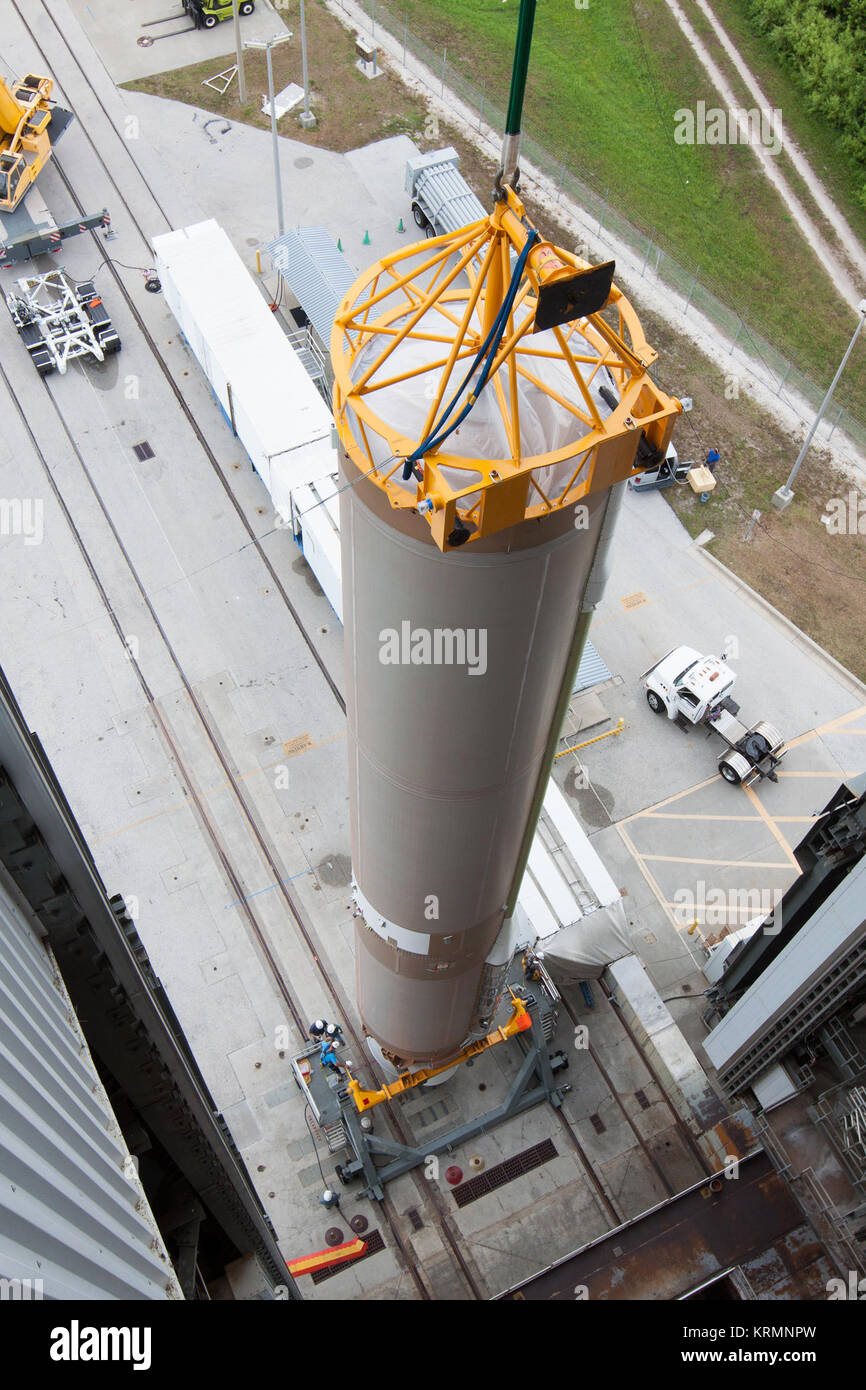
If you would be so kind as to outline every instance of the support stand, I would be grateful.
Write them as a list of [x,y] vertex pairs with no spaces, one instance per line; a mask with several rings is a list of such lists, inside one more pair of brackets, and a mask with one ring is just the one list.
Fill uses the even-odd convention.
[[[513,1040],[525,1051],[524,1059],[504,1101],[494,1109],[420,1147],[409,1146],[366,1132],[360,1124],[360,1116],[348,1092],[338,1092],[342,1124],[355,1156],[350,1162],[337,1166],[338,1177],[345,1184],[363,1176],[367,1185],[357,1196],[382,1201],[384,1185],[423,1163],[431,1156],[451,1151],[461,1143],[546,1100],[558,1108],[571,1086],[556,1084],[556,1073],[568,1066],[564,1053],[549,1055],[545,1038],[544,1008],[532,994],[525,994],[524,998],[532,1020],[532,1029]],[[391,1160],[377,1165],[377,1157]]]

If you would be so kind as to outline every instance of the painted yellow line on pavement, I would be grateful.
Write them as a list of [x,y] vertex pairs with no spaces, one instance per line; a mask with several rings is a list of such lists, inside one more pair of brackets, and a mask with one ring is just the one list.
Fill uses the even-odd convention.
[[727,867],[743,867],[785,869],[791,867],[787,862],[769,861],[748,861],[721,859],[714,859],[702,857],[669,856],[654,854],[642,854],[641,858],[646,861],[709,865]]
[[824,779],[831,778],[838,782],[862,774],[854,771],[835,771],[831,770],[825,771],[799,770],[777,770],[777,776],[781,778],[805,778]]
[[637,850],[624,827],[624,822],[618,822],[616,827],[619,834],[636,863],[645,880],[648,884],[657,900],[665,911],[672,925],[678,930],[682,929],[669,908],[664,895],[656,881],[645,865],[642,857]]
[[756,815],[735,815],[704,813],[669,813],[650,811],[646,811],[641,814],[644,819],[684,820],[690,821],[695,820],[718,821],[743,821],[750,822],[761,818]]
[[823,735],[827,733],[838,732],[850,721],[857,718],[866,712],[866,706],[860,706],[851,711],[786,742],[788,749],[792,749]]
[[799,874],[800,868],[789,842],[782,834],[772,817],[766,810],[752,787],[743,788],[747,798],[756,809],[785,854],[790,864]]
[[650,810],[654,812],[659,808],[669,805],[694,792],[714,783],[719,779],[715,775],[699,783],[654,804],[649,808],[633,813],[622,820],[617,824],[626,824],[635,819],[647,816]]

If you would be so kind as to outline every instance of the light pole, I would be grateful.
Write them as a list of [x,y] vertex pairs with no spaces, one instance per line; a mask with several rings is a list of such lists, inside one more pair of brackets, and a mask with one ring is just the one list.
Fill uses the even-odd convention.
[[239,0],[233,0],[233,17],[239,88],[239,99],[241,106],[246,106],[247,96],[243,58],[243,45],[241,39],[239,8]]
[[285,231],[279,157],[279,148],[271,52],[271,48],[291,39],[292,33],[288,32],[266,41],[247,41],[245,47],[253,49],[264,49],[266,53],[273,150],[276,199],[278,222],[278,233],[281,237]]
[[808,450],[812,440],[855,345],[866,318],[866,299],[862,299],[857,306],[859,317],[857,326],[842,360],[824,398],[811,428],[805,440],[786,484],[777,489],[772,498],[773,505],[778,510],[784,510],[790,503],[793,497],[792,485]]
[[300,117],[300,124],[305,130],[315,128],[317,121],[310,109],[309,98],[309,86],[307,56],[304,0],[300,0],[300,13],[302,60],[304,95],[304,110]]

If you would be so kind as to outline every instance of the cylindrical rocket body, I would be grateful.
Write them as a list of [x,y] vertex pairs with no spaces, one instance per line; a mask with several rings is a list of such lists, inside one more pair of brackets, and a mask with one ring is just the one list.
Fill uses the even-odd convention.
[[513,528],[461,550],[439,551],[422,517],[396,509],[346,461],[341,503],[352,857],[360,915],[356,935],[358,1002],[364,1025],[389,1054],[414,1065],[436,1064],[454,1055],[478,1021],[477,1000],[486,958],[500,929],[589,572],[596,551],[607,494],[587,496],[579,530],[571,509]]

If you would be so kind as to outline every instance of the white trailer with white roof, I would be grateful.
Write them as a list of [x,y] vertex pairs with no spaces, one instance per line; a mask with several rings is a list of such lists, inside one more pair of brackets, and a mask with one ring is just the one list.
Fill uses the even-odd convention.
[[155,237],[153,245],[164,296],[189,346],[199,362],[235,435],[239,438],[268,491],[278,514],[288,523],[292,514],[291,491],[334,471],[336,460],[332,415],[225,232],[213,219]]

